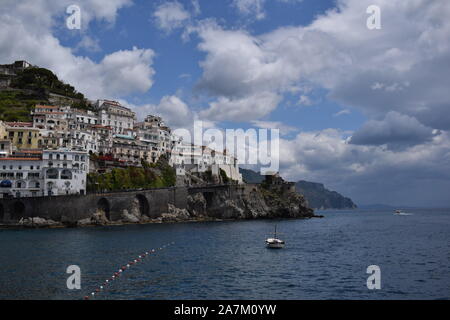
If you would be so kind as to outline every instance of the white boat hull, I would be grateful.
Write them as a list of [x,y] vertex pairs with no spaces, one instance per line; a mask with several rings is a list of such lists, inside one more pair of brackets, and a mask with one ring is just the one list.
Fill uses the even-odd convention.
[[266,246],[269,248],[284,248],[285,244],[285,242],[281,240],[274,238],[270,238],[266,240]]
[[277,249],[284,248],[285,244],[277,243],[268,243],[265,245],[269,248],[273,248]]

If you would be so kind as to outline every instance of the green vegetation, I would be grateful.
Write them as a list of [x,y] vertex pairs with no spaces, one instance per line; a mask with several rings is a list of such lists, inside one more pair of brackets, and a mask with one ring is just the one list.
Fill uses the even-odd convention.
[[46,99],[38,94],[32,93],[25,93],[21,91],[9,90],[4,91],[0,91],[0,119],[6,121],[31,121],[30,111],[33,109],[36,104],[42,104],[47,103]]
[[169,165],[164,157],[161,157],[159,161],[155,164],[151,164],[144,162],[142,168],[135,167],[119,168],[114,168],[110,171],[102,174],[96,173],[92,173],[88,175],[87,188],[88,192],[105,191],[114,191],[134,189],[143,189],[158,188],[174,186],[176,182],[176,174],[174,169]]
[[36,104],[50,104],[51,94],[57,94],[67,98],[73,107],[81,109],[92,109],[92,107],[82,93],[77,92],[74,87],[61,81],[53,72],[44,68],[36,68],[32,67],[24,70],[18,73],[16,77],[12,79],[10,88],[0,91],[0,119],[6,121],[31,121],[31,117],[30,112]]
[[76,91],[74,87],[61,81],[54,73],[47,69],[43,68],[35,68],[31,68],[25,69],[16,76],[13,80],[11,84],[12,88],[33,90],[34,91],[39,92],[45,95],[49,92],[61,95],[79,100],[85,99],[84,95]]

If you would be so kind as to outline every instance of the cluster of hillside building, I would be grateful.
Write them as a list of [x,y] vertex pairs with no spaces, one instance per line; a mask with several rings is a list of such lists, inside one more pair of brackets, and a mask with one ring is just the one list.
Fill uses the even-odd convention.
[[31,114],[32,122],[0,122],[0,197],[18,197],[86,194],[87,173],[92,172],[103,172],[114,167],[141,166],[142,162],[155,163],[161,156],[165,156],[176,169],[177,175],[184,175],[191,171],[200,171],[211,170],[214,175],[223,169],[231,180],[242,181],[236,158],[228,154],[226,150],[219,151],[203,146],[197,146],[184,142],[181,138],[174,135],[169,127],[165,125],[161,117],[150,115],[138,123],[135,112],[115,101],[97,100],[93,111],[76,109],[70,106],[54,106],[36,105]]

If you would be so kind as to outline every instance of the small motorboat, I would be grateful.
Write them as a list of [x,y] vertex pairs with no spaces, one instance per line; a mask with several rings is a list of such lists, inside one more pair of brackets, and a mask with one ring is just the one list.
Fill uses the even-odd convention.
[[277,238],[277,232],[276,227],[275,225],[274,237],[270,238],[267,238],[265,242],[266,242],[267,249],[268,248],[275,248],[277,249],[284,248],[285,244],[285,242],[284,241]]

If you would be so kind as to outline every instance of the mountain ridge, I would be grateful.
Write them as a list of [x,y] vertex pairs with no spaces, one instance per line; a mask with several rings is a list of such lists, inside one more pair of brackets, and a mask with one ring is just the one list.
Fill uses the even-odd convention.
[[[297,192],[303,195],[308,202],[310,207],[316,209],[354,209],[358,206],[349,198],[343,196],[337,192],[329,190],[321,183],[312,182],[301,180],[295,183]],[[248,183],[260,183],[266,178],[255,171],[248,169],[240,168],[240,172],[243,176],[244,181]]]

